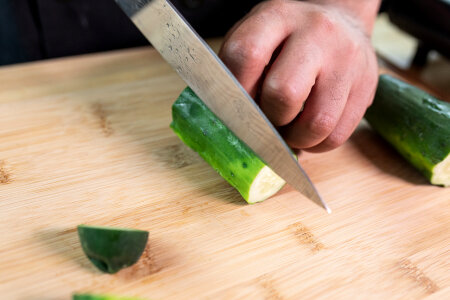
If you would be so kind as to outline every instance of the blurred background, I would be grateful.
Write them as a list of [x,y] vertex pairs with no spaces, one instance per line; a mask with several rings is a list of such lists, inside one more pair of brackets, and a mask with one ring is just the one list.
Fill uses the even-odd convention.
[[[0,0],[0,65],[6,65],[60,57],[148,45],[145,39],[112,0]],[[431,89],[439,96],[450,95],[450,0],[388,0],[383,2],[373,35],[373,43],[379,56],[381,65],[386,64],[397,70],[431,85]],[[205,0],[172,0],[173,3],[204,38],[223,36],[230,27],[260,1],[255,0],[235,1]]]

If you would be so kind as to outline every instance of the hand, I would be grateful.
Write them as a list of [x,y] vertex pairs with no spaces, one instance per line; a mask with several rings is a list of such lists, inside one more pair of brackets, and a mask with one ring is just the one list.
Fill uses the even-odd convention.
[[351,12],[342,6],[326,3],[280,0],[271,0],[258,5],[242,20],[234,26],[226,36],[219,55],[252,97],[256,98],[261,108],[275,126],[282,126],[279,130],[292,148],[316,152],[331,150],[344,143],[355,129],[373,99],[378,77],[376,58],[370,42],[369,34],[373,22],[365,22],[353,16]]

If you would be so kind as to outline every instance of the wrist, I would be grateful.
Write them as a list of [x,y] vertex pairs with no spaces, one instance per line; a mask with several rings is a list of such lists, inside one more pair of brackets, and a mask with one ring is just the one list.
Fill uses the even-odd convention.
[[376,17],[380,6],[381,0],[363,0],[365,1],[357,0],[359,1],[351,0],[308,0],[307,2],[313,3],[319,5],[336,10],[343,13],[348,16],[362,28],[367,36],[369,37],[371,36]]

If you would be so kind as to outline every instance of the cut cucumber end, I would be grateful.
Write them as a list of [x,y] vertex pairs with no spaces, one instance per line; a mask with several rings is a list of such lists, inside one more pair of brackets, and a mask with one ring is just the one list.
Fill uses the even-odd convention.
[[137,262],[141,256],[146,246],[148,238],[148,232],[141,230],[125,228],[120,228],[100,226],[80,225],[77,227],[82,248],[85,254],[88,258],[100,271],[108,273],[115,273],[122,269],[130,266]]
[[255,178],[250,187],[247,202],[251,204],[264,201],[275,194],[285,185],[285,181],[268,167],[269,166],[264,166]]
[[431,183],[437,185],[441,185],[446,187],[450,187],[450,153],[444,160],[434,166],[431,179]]

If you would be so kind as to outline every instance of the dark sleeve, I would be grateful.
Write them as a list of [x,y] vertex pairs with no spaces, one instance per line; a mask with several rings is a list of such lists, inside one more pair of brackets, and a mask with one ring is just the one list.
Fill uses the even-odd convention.
[[31,60],[42,59],[38,31],[34,23],[34,19],[27,1],[22,1],[0,0],[0,65],[22,62]]

